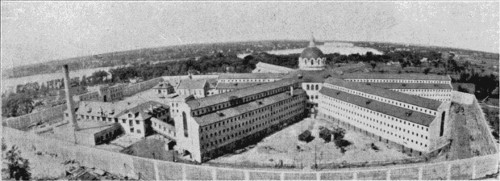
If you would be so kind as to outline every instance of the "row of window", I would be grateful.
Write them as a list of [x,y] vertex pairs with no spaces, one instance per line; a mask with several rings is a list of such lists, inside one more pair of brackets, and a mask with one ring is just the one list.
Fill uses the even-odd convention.
[[[383,126],[404,132],[410,133],[418,137],[424,138],[424,135],[417,132],[410,132],[410,130],[408,130],[400,126],[400,127],[393,125],[395,124],[390,124],[384,121],[379,121],[378,119],[374,119],[373,117],[366,116],[366,114],[361,114],[356,111],[352,111],[352,109],[346,109],[345,106],[339,106],[335,104],[326,104],[330,106],[329,108],[333,108],[334,112],[337,112],[334,110],[340,110],[351,115],[353,115]],[[374,114],[376,115],[387,120],[391,120],[396,122],[397,123],[403,123],[403,125],[415,125],[406,121],[402,121],[396,118],[382,114]],[[423,126],[416,125],[417,129],[423,130],[428,131],[428,128]],[[346,104],[348,108],[349,107],[353,107],[358,109],[359,110],[364,110],[359,107],[360,106]],[[325,108],[328,110],[332,111],[331,109]],[[429,137],[425,136],[425,140]],[[367,112],[369,111],[364,111]],[[382,115],[384,116],[379,116]]]
[[[284,86],[271,90],[261,92],[241,98],[239,104],[240,104],[253,101],[261,98],[280,93],[289,90],[290,88],[289,86],[297,87],[297,86],[296,82],[295,84]],[[198,116],[209,113],[219,110],[227,108],[235,105],[231,105],[231,100],[217,104],[201,108],[193,110],[192,111],[192,115],[197,116]]]
[[280,79],[221,79],[218,81],[224,83],[231,82],[273,82],[278,80]]
[[[79,117],[82,119],[90,120],[103,121],[111,122],[120,123],[118,118],[109,118],[96,116],[82,115],[77,115],[77,117]],[[123,125],[128,123],[129,127],[131,127],[130,129],[130,133],[133,133],[134,131],[134,120],[128,120],[127,122],[127,119],[122,119],[121,124]],[[141,123],[141,121],[139,120],[135,120],[135,124],[138,125],[142,124]],[[138,129],[137,128],[136,133],[140,133],[142,132]]]
[[314,84],[316,85],[312,84],[306,84],[306,90],[314,90],[319,91],[321,87],[320,86],[319,84]]
[[428,127],[426,126],[420,125],[404,120],[385,114],[375,111],[359,106],[349,103],[333,98],[326,96],[322,96],[323,98],[321,102],[323,105],[327,105],[334,106],[335,103],[340,104],[339,108],[344,110],[346,106],[350,107],[367,112],[386,119],[391,120],[404,125],[408,125],[421,130],[428,132]]
[[375,100],[393,105],[412,110],[435,116],[437,113],[436,111],[425,108],[420,107],[398,101],[370,94],[365,93],[363,92],[345,88],[346,87],[342,87],[325,83],[325,87],[333,89],[338,90],[363,97]]
[[432,80],[417,80],[399,79],[345,79],[346,81],[357,82],[365,82],[384,83],[419,83],[436,84],[447,84],[451,83],[450,81]]
[[[304,104],[300,103],[293,109],[286,109],[286,112],[281,112],[277,114],[271,113],[273,114],[267,114],[258,118],[257,120],[247,121],[245,125],[250,125],[249,127],[240,124],[217,132],[211,133],[201,137],[201,140],[211,139],[211,141],[206,142],[202,142],[201,149],[206,149],[212,147],[217,147],[221,146],[226,142],[228,143],[232,141],[236,138],[241,138],[240,136],[247,134],[251,134],[255,132],[259,131],[272,125],[283,123],[285,121],[290,121],[290,117],[291,118],[303,113],[303,108]],[[245,129],[234,132],[233,129],[241,128],[242,127]],[[261,121],[267,118],[271,116],[275,117],[264,121]],[[252,124],[256,121],[260,121],[256,124]],[[214,140],[215,137],[219,137]]]
[[[224,125],[227,124],[247,118],[257,114],[262,113],[266,111],[281,111],[293,105],[300,105],[298,104],[302,102],[299,102],[282,107],[283,105],[291,103],[292,101],[296,101],[303,98],[302,96],[297,96],[281,101],[275,103],[267,106],[244,113],[237,116],[231,117],[205,126],[199,131],[201,132],[211,130]],[[278,106],[279,110],[275,110]]]
[[321,65],[324,64],[325,60],[326,62],[326,58],[316,58],[318,59],[311,58],[309,59],[305,58],[301,58],[299,61],[304,63],[306,65],[311,64],[309,65],[314,65],[316,63],[317,65]]
[[392,89],[390,90],[394,90],[402,92],[434,92],[432,93],[437,92],[449,92],[453,91],[450,89]]
[[[345,122],[351,124],[353,123],[349,121],[353,121],[369,129],[360,128],[371,132],[376,131],[395,137],[393,138],[398,138],[403,141],[409,141],[417,146],[427,147],[427,141],[418,141],[420,140],[404,136],[409,136],[411,132],[412,137],[419,137],[422,139],[428,140],[428,136],[425,136],[421,134],[416,133],[406,129],[392,125],[390,125],[385,122],[377,120],[367,116],[362,115],[350,110],[342,108],[338,106],[332,106],[332,109],[325,109],[330,112],[346,119]],[[368,121],[362,121],[353,117],[351,117],[346,115],[354,115],[359,118],[364,119]],[[378,124],[393,130],[388,130],[375,125],[373,124]],[[382,136],[389,139],[391,138],[383,135]],[[355,127],[360,127],[359,125]],[[399,132],[401,134],[396,134]],[[379,135],[381,134],[376,134]],[[396,141],[398,140],[393,140]]]

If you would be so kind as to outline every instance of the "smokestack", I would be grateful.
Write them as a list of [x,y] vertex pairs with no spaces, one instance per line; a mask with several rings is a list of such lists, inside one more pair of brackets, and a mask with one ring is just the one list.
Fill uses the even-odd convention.
[[[70,92],[70,82],[68,66],[67,64],[65,65],[63,65],[64,78],[64,82],[66,95],[66,102],[68,110],[69,123],[74,127],[74,130],[75,132],[80,129],[79,128],[76,120],[75,113],[74,114],[75,109],[71,93]],[[75,144],[76,142],[76,134],[75,136]]]

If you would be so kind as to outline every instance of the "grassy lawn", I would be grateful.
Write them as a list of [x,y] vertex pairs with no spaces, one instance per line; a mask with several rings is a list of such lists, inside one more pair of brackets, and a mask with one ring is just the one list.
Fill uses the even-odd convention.
[[[410,157],[375,139],[354,131],[347,130],[344,139],[352,143],[346,149],[345,154],[332,142],[326,143],[323,139],[319,137],[319,127],[322,126],[330,129],[338,126],[330,121],[308,118],[302,121],[290,126],[267,137],[257,144],[249,147],[244,151],[240,153],[241,150],[235,152],[239,153],[228,154],[209,161],[209,163],[220,164],[227,163],[225,164],[260,165],[276,165],[282,162],[285,165],[293,165],[297,168],[308,167],[314,165],[315,159],[318,164],[325,163],[351,163],[394,160],[409,158]],[[298,135],[306,130],[310,130],[315,139],[307,143],[298,140]],[[373,149],[372,143],[376,146],[378,150]]]

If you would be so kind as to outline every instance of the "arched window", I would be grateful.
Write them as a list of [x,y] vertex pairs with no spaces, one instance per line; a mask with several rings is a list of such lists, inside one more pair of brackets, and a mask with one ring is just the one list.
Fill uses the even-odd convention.
[[187,137],[188,137],[188,126],[187,122],[186,113],[184,112],[182,112],[183,125],[184,129],[184,136]]
[[315,87],[315,90],[319,90],[319,86],[317,84]]
[[441,120],[440,135],[441,136],[443,136],[444,128],[445,114],[446,113],[445,110],[442,114]]
[[314,59],[311,59],[311,65],[314,65]]

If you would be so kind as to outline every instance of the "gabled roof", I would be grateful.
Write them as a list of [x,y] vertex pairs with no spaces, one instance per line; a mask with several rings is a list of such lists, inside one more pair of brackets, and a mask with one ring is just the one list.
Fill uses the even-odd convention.
[[229,101],[230,97],[243,97],[274,89],[285,86],[289,86],[295,83],[301,82],[300,80],[292,78],[284,79],[273,82],[265,83],[251,87],[237,90],[230,92],[219,94],[198,99],[190,100],[186,102],[191,109],[195,109],[208,106],[217,104]]
[[429,126],[435,118],[435,116],[430,115],[408,109],[401,107],[385,103],[359,96],[336,90],[324,87],[319,92],[323,94],[336,99],[356,105],[374,111],[378,112],[395,117],[401,119],[406,120],[419,125]]
[[439,75],[427,74],[405,74],[407,73],[400,74],[396,74],[376,73],[353,73],[351,74],[346,74],[342,75],[343,80],[344,79],[396,79],[417,80],[434,80],[451,81],[451,78],[448,76]]
[[364,83],[350,82],[339,79],[333,78],[329,78],[324,82],[326,83],[343,87],[354,90],[390,99],[395,100],[417,106],[433,110],[437,110],[441,103],[440,101],[435,100],[407,94],[378,87],[373,86],[369,86]]
[[177,89],[204,89],[207,83],[207,80],[205,79],[184,79],[183,81],[182,79]]
[[[280,101],[285,100],[291,97],[289,90],[275,95],[256,100],[251,102],[221,110],[211,113],[196,117],[193,117],[196,122],[201,126],[203,126],[221,121],[227,119],[231,117],[237,116],[249,111],[254,110],[265,107]],[[294,95],[305,94],[305,91],[301,89],[296,89],[298,90],[294,90]]]
[[168,108],[168,105],[163,104],[155,101],[149,101],[138,103],[134,103],[123,101],[115,102],[113,103],[109,102],[87,101],[81,101],[77,110],[77,114],[89,115],[103,117],[119,117],[130,112],[134,114],[134,117],[145,119],[149,118],[151,116],[147,112],[151,107],[156,108],[162,107],[164,108]]

